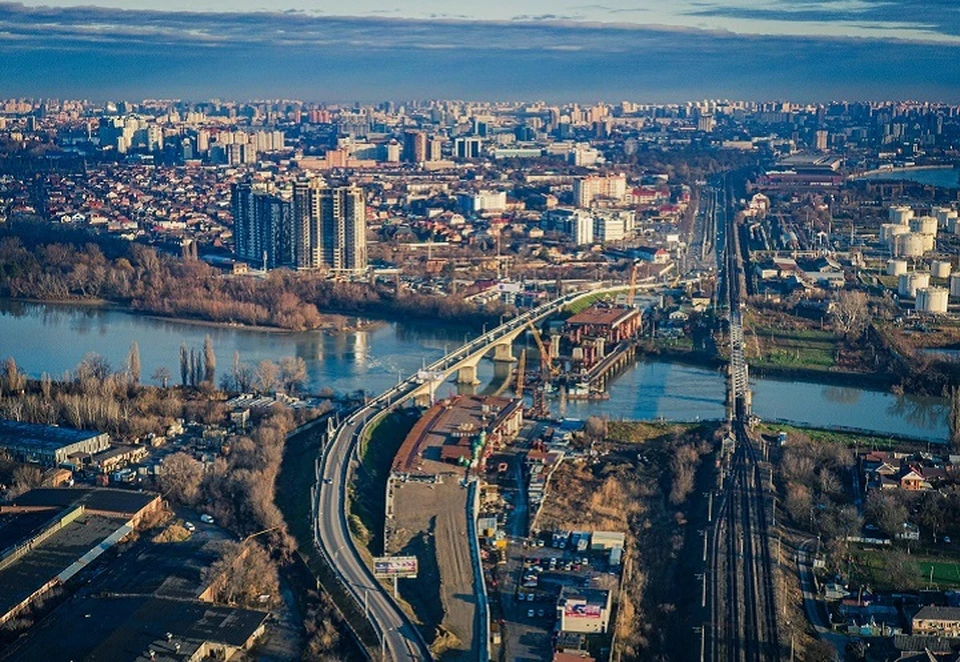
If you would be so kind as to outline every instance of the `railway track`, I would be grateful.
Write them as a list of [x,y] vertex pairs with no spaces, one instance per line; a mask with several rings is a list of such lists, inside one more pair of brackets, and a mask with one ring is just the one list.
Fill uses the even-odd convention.
[[722,281],[729,308],[731,425],[735,440],[734,451],[727,465],[722,487],[722,496],[713,531],[709,569],[712,573],[710,613],[711,630],[710,659],[714,662],[744,662],[779,661],[781,657],[767,519],[767,497],[760,477],[758,452],[747,431],[750,395],[746,363],[743,352],[742,299],[745,282],[735,223],[726,202],[728,193],[724,185],[718,213],[724,221],[721,242],[723,272]]

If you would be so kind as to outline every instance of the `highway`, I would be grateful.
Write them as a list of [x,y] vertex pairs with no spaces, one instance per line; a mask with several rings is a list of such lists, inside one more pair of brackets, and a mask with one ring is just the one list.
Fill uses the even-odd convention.
[[[365,427],[381,414],[405,403],[421,384],[414,375],[371,400],[340,423],[331,435],[320,457],[317,483],[314,488],[315,542],[339,580],[353,597],[378,634],[381,660],[432,660],[427,644],[391,596],[374,576],[351,537],[348,520],[349,502],[348,492],[354,463]],[[482,348],[494,346],[498,340],[531,322],[537,322],[582,298],[599,293],[610,293],[625,290],[625,285],[595,290],[568,294],[516,317],[462,346],[426,367],[426,372],[445,372]]]
[[723,253],[722,287],[728,306],[730,349],[729,395],[731,426],[735,439],[734,452],[728,466],[711,541],[710,573],[712,577],[710,595],[710,659],[714,661],[741,662],[777,661],[781,658],[767,520],[767,500],[756,449],[747,429],[751,398],[744,346],[742,312],[745,283],[736,225],[728,202],[729,190],[725,182],[721,191],[721,204],[717,211],[723,222],[718,226],[718,246]]

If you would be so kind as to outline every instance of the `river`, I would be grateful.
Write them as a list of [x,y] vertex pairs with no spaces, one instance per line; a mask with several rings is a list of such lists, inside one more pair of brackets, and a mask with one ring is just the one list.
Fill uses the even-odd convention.
[[958,169],[945,167],[912,167],[872,173],[856,179],[858,180],[869,181],[908,181],[926,185],[932,185],[938,187],[955,189],[960,188],[960,179],[958,179]]
[[[181,344],[200,349],[208,333],[214,344],[219,374],[229,370],[236,350],[242,361],[250,364],[297,355],[306,362],[311,391],[327,387],[342,393],[360,389],[378,394],[397,381],[398,372],[405,377],[465,340],[465,333],[432,325],[383,322],[362,330],[332,336],[317,332],[285,333],[167,320],[92,307],[0,301],[0,358],[13,356],[22,370],[35,377],[46,372],[56,377],[75,367],[88,351],[103,355],[116,370],[123,367],[132,340],[139,344],[144,382],[160,367],[164,365],[177,380],[179,374],[178,354]],[[867,389],[753,378],[754,412],[766,419],[781,419],[821,427],[840,426],[939,441],[947,439],[945,402],[938,398],[901,397]],[[572,402],[567,405],[567,416],[583,418],[596,413],[624,419],[709,420],[724,416],[724,380],[721,372],[694,366],[662,361],[642,361],[624,372],[611,384],[609,401]],[[479,365],[479,379],[488,383],[493,377],[493,362],[485,361]],[[453,383],[437,392],[442,397],[456,391]]]

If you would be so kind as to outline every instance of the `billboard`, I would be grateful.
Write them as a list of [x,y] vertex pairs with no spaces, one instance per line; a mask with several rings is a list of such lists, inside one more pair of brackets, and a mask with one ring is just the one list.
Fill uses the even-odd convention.
[[418,561],[416,557],[412,556],[397,556],[393,557],[374,557],[374,573],[375,577],[388,579],[399,578],[416,578],[418,573]]
[[564,616],[567,618],[601,618],[602,610],[602,605],[596,604],[580,603],[567,603],[564,607]]

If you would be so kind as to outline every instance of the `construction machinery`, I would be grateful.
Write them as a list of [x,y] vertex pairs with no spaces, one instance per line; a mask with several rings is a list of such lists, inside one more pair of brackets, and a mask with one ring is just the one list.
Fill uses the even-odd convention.
[[515,394],[518,399],[522,399],[523,395],[525,375],[526,349],[524,348],[521,352],[516,370],[516,381]]
[[626,305],[631,308],[634,306],[636,294],[638,270],[640,265],[638,261],[634,261],[631,271],[629,283],[629,288],[626,300]]
[[559,373],[559,369],[554,366],[550,350],[544,343],[538,328],[530,321],[528,325],[540,353],[541,362],[540,371],[540,384],[533,390],[533,399],[532,416],[537,417],[547,416],[549,411],[546,405],[546,392],[548,386]]

